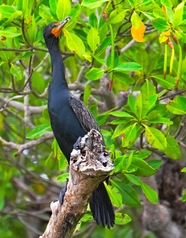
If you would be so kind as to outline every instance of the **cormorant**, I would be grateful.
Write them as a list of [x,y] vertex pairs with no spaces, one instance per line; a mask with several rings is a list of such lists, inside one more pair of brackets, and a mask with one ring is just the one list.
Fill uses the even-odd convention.
[[[69,162],[70,158],[70,155],[74,145],[79,137],[82,137],[93,128],[101,132],[93,116],[85,106],[82,101],[77,98],[70,93],[65,77],[63,60],[60,51],[59,44],[59,40],[61,35],[62,29],[71,17],[67,17],[64,21],[52,23],[46,26],[43,33],[46,45],[49,51],[51,59],[52,67],[52,79],[49,88],[49,92],[48,107],[50,118],[51,126],[55,137],[61,150]],[[93,193],[90,202],[90,207],[94,218],[97,223],[98,224],[102,223],[103,227],[113,227],[115,222],[115,216],[111,202],[103,182],[102,182]]]

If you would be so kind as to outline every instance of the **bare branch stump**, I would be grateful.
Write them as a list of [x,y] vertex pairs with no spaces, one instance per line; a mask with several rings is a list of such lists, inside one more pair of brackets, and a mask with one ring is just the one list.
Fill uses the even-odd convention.
[[87,205],[93,192],[99,184],[109,176],[109,174],[113,169],[113,165],[109,156],[109,152],[105,148],[103,144],[102,137],[100,133],[93,129],[88,133],[82,139],[81,137],[80,146],[83,149],[73,149],[72,154],[71,152],[69,181],[67,186],[67,190],[65,194],[64,199],[62,206],[60,206],[59,202],[52,202],[51,205],[52,214],[46,229],[44,233],[40,238],[67,238],[72,237],[78,222],[81,218],[87,209]]

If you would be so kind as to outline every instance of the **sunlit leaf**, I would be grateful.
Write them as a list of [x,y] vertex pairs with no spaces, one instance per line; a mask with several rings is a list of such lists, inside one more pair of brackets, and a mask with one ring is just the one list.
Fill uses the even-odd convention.
[[155,75],[157,76],[152,76],[156,81],[159,85],[166,89],[173,89],[176,85],[176,80],[175,78],[168,75],[167,75],[165,80],[163,75]]
[[40,137],[46,133],[47,132],[51,131],[51,125],[47,124],[43,124],[45,125],[39,125],[37,126],[31,131],[27,134],[27,138],[30,139],[36,139]]
[[137,138],[136,139],[137,135],[136,123],[134,124],[129,126],[124,130],[122,132],[122,146],[125,147],[131,147],[133,145]]
[[133,174],[125,174],[125,175],[130,182],[138,186],[141,186],[142,182],[141,181],[138,177]]
[[53,14],[56,14],[57,4],[58,4],[58,0],[49,0],[49,2],[50,8]]
[[16,27],[7,27],[5,28],[0,30],[0,35],[5,37],[8,38],[13,38],[22,34],[21,33],[19,30],[18,31]]
[[136,167],[137,167],[137,169],[135,173],[136,175],[141,176],[150,176],[156,173],[156,170],[148,164],[145,160],[133,157],[131,164]]
[[71,1],[69,0],[58,0],[56,12],[58,19],[61,20],[65,19],[65,17],[66,17],[70,14],[71,10]]
[[133,116],[126,112],[120,111],[112,111],[114,112],[110,112],[109,114],[117,117],[132,118],[133,118]]
[[144,183],[142,183],[141,187],[143,191],[143,193],[144,193],[146,197],[151,203],[156,204],[158,203],[158,196],[155,190],[154,190],[148,185]]
[[119,225],[123,225],[128,223],[132,220],[129,216],[129,215],[121,213],[116,212],[115,217],[115,224]]
[[182,22],[184,9],[184,2],[181,2],[174,10],[174,15],[172,21],[173,28],[175,28],[179,26]]
[[82,57],[85,52],[85,47],[83,42],[78,36],[73,33],[68,31],[65,29],[63,29],[64,33],[65,37],[66,35],[66,40],[68,48],[73,52],[77,54],[81,57]]
[[148,161],[148,163],[152,168],[157,169],[162,165],[163,161],[161,160],[154,160],[156,159]]
[[131,22],[134,28],[137,29],[139,28],[142,22],[140,16],[134,11],[132,14],[131,18]]
[[117,181],[115,181],[111,180],[112,185],[117,188],[120,192],[122,196],[123,202],[125,205],[132,206],[138,206],[140,205],[140,201],[136,192],[133,187],[130,186],[121,182]]
[[100,7],[101,6],[106,2],[110,0],[98,0],[100,1],[94,0],[89,1],[91,0],[83,0],[82,2],[82,6],[84,6],[91,9]]
[[118,8],[116,8],[116,9],[112,11],[107,22],[109,24],[115,24],[120,22],[123,21],[127,10],[122,9]]
[[179,159],[181,158],[181,154],[179,145],[176,139],[175,140],[172,136],[168,135],[166,136],[167,142],[167,147],[165,151],[165,153],[168,157],[177,160],[175,159]]
[[147,126],[145,126],[145,133],[147,140],[149,143],[150,144],[154,147],[161,150],[165,151],[167,147],[167,143],[165,135],[159,130],[155,128]]
[[105,186],[109,196],[110,197],[113,204],[114,205],[118,207],[122,207],[122,197],[121,195],[115,187],[113,188],[105,183]]
[[92,89],[90,85],[87,85],[84,89],[84,93],[83,100],[85,105],[88,105],[88,101],[90,97],[91,92],[91,88]]
[[181,168],[181,172],[186,172],[186,168],[185,166],[182,170]]
[[184,189],[181,200],[183,201],[181,202],[186,202],[186,189]]
[[155,29],[160,31],[164,31],[168,30],[169,26],[167,22],[162,18],[156,18],[150,22],[152,23],[152,24]]
[[138,42],[145,42],[146,40],[144,37],[145,30],[146,28],[143,22],[141,22],[140,26],[137,28],[136,29],[134,25],[132,25],[131,30],[131,34],[135,41],[136,40]]
[[178,115],[182,115],[186,114],[186,98],[182,96],[178,96],[173,99],[175,100],[170,100],[168,104],[167,105],[167,109],[172,113]]
[[57,181],[61,182],[62,183],[66,182],[67,178],[69,177],[69,173],[67,172],[66,172],[62,174],[57,177]]
[[98,68],[91,68],[85,75],[86,78],[90,80],[97,80],[101,78],[104,74],[104,69]]
[[93,55],[95,51],[98,47],[100,43],[100,38],[98,30],[96,28],[92,27],[89,31],[87,35],[87,42],[91,49],[93,53]]
[[124,63],[121,63],[114,68],[113,67],[113,71],[122,72],[137,71],[141,70],[142,68],[142,66],[141,65],[134,62],[128,62]]

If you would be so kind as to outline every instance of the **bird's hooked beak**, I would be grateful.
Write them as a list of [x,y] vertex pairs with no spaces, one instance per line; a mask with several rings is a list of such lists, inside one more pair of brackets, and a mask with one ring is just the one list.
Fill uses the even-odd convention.
[[67,23],[71,18],[72,17],[68,16],[62,21],[54,23],[55,27],[51,29],[53,30],[51,31],[53,35],[57,38],[60,37],[62,30],[62,29]]

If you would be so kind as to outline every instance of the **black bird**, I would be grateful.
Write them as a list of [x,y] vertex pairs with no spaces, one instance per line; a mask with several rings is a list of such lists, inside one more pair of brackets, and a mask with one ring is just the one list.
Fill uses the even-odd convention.
[[[70,155],[74,145],[79,137],[82,137],[93,128],[100,131],[98,126],[93,116],[85,106],[82,101],[72,95],[69,90],[65,77],[63,60],[60,51],[59,44],[59,40],[61,35],[62,29],[71,17],[67,17],[64,21],[58,22],[53,23],[46,26],[43,33],[46,45],[49,51],[51,59],[52,65],[52,80],[49,87],[49,92],[48,107],[52,129],[55,137],[61,150],[69,162],[70,158]],[[93,193],[90,202],[90,207],[94,218],[97,223],[98,224],[102,223],[103,227],[107,227],[110,228],[114,226],[115,220],[115,216],[111,202],[105,187],[102,182]]]

